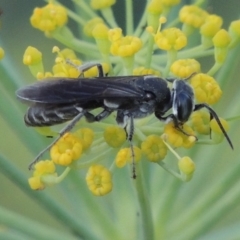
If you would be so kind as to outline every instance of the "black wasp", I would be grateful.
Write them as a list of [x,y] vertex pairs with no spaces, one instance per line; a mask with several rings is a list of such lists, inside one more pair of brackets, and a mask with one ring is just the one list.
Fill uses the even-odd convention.
[[[20,89],[16,92],[17,97],[30,105],[25,116],[24,121],[27,126],[49,126],[65,122],[71,120],[71,121],[65,128],[60,131],[60,135],[54,142],[41,152],[38,155],[30,165],[30,169],[46,151],[50,149],[52,145],[56,143],[63,134],[71,130],[76,123],[84,116],[88,122],[100,121],[108,116],[113,112],[116,112],[116,122],[122,127],[126,129],[127,137],[130,143],[133,157],[132,139],[134,130],[134,118],[143,118],[153,113],[160,121],[172,121],[177,129],[187,135],[189,135],[183,131],[182,126],[189,118],[192,112],[205,107],[210,113],[211,119],[215,118],[220,128],[232,149],[233,145],[214,110],[204,103],[198,104],[194,104],[194,95],[192,87],[186,81],[187,79],[177,80],[179,79],[163,79],[152,75],[138,76],[126,76],[108,77],[104,75],[102,65],[89,63],[77,68],[81,73],[95,66],[98,68],[99,76],[91,79],[80,76],[79,78],[50,78],[33,84]],[[91,110],[102,107],[102,111],[96,115],[92,115]],[[173,83],[172,90],[167,86],[167,80]],[[163,115],[172,108],[172,113],[166,116]]]

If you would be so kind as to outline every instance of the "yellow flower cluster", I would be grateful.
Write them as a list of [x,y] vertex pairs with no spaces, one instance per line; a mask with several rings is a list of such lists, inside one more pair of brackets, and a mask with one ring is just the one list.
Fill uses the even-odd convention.
[[179,59],[172,64],[170,69],[172,73],[176,76],[180,77],[181,78],[185,78],[189,77],[192,73],[199,73],[201,69],[200,63],[194,59]]
[[33,177],[29,178],[29,183],[30,187],[34,190],[41,190],[45,188],[46,184],[50,183],[51,184],[57,176],[56,172],[55,174],[56,169],[54,164],[53,162],[49,160],[44,160],[46,161],[41,161],[36,164],[35,165],[34,167],[35,169],[33,173]]
[[164,128],[164,132],[166,137],[166,141],[172,145],[172,146],[177,147],[191,148],[195,143],[197,139],[196,139],[194,131],[191,128],[191,127],[186,124],[183,125],[182,129],[184,132],[188,134],[188,135],[185,134],[180,131],[173,126],[175,125],[171,122],[167,124],[166,124]]
[[142,142],[141,147],[142,152],[144,153],[149,161],[155,162],[160,161],[164,159],[167,153],[167,147],[164,143],[162,139],[158,136],[154,135],[150,135]]
[[[132,152],[131,148],[122,148],[117,154],[116,158],[115,159],[116,166],[120,168],[124,167],[127,163],[132,163],[133,158],[132,153]],[[134,159],[136,163],[140,161],[141,159],[141,149],[135,146],[133,147],[134,155]]]
[[218,84],[213,77],[206,75],[208,74],[204,74],[200,73],[202,74],[198,74],[192,77],[190,81],[192,87],[193,87],[195,95],[197,102],[202,103],[213,104],[217,102],[220,98],[222,94],[222,92]]
[[175,28],[169,28],[162,31],[157,32],[155,35],[155,42],[160,49],[168,51],[171,50],[179,50],[186,46],[187,42],[187,39],[183,32],[179,29]]
[[108,169],[101,165],[92,165],[89,169],[86,177],[86,181],[89,188],[92,193],[97,196],[101,196],[105,195],[111,191],[112,189],[112,178],[111,174]]
[[142,45],[142,41],[138,38],[133,36],[127,36],[123,37],[122,34],[122,30],[118,28],[116,29],[110,29],[109,32],[109,39],[111,42],[110,52],[115,56],[126,57],[132,56],[141,49]]
[[51,148],[50,153],[51,159],[52,159],[54,163],[61,165],[66,166],[70,165],[72,162],[80,158],[81,155],[83,150],[82,144],[80,140],[72,134],[71,133],[67,133]]
[[55,4],[50,2],[50,3],[45,6],[41,8],[35,8],[33,14],[30,19],[32,26],[42,31],[46,32],[50,32],[55,30],[56,28],[61,27],[66,24],[68,19],[67,16],[67,12],[65,7]]

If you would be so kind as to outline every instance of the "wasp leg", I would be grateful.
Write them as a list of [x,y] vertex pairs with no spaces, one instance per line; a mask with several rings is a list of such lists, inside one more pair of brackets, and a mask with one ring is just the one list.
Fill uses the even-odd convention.
[[86,63],[84,64],[79,66],[75,64],[71,61],[68,59],[65,61],[70,65],[74,67],[80,72],[80,76],[78,77],[84,77],[84,72],[96,66],[98,70],[98,77],[104,77],[105,75],[103,70],[103,66],[99,63],[90,63],[92,62]]
[[76,108],[79,110],[79,114],[74,117],[71,122],[64,127],[59,133],[59,136],[49,145],[39,153],[36,157],[29,165],[29,170],[31,170],[35,164],[39,161],[39,158],[55,144],[64,134],[70,131],[81,118],[85,115],[85,111],[83,109],[79,108]]
[[159,120],[164,122],[167,123],[171,121],[173,121],[174,127],[179,131],[185,135],[188,136],[192,136],[196,138],[196,142],[198,140],[196,136],[190,134],[184,131],[181,124],[180,125],[175,115],[173,114],[169,114],[168,116],[164,117],[160,116],[159,114],[155,113],[155,115]]
[[94,118],[95,121],[100,121],[104,119],[110,115],[110,114],[114,111],[107,108],[106,107],[103,111],[96,116]]
[[[118,124],[119,125],[124,128],[124,129],[126,133],[126,137],[129,143],[131,151],[132,163],[132,178],[135,179],[136,179],[137,175],[136,174],[136,166],[135,155],[133,147],[133,145],[132,141],[134,133],[134,119],[132,115],[128,114],[127,114],[123,111],[119,111],[121,110],[117,111],[117,115],[116,120]],[[129,123],[129,128],[128,126]]]
[[230,139],[221,123],[217,114],[216,113],[211,107],[204,103],[200,104],[196,104],[193,111],[197,111],[203,108],[205,108],[209,111],[211,120],[213,118],[214,118],[219,126],[221,130],[228,142],[231,148],[234,149],[233,146],[233,145]]

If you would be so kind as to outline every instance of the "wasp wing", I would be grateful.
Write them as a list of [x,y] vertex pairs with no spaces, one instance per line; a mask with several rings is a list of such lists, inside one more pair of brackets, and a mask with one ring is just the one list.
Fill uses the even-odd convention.
[[141,78],[141,76],[125,76],[121,77],[116,77],[86,78],[52,78],[46,79],[25,87],[20,89],[16,93],[17,97],[21,100],[26,102],[30,104],[34,103],[45,104],[63,104],[79,102],[86,102],[94,100],[109,99],[116,98],[121,99],[137,99],[142,98],[144,93],[141,89],[137,88],[134,84],[135,80]]

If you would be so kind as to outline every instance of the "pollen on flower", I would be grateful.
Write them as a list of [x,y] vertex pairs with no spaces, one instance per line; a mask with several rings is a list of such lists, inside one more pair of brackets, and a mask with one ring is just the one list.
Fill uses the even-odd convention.
[[[215,119],[212,119],[210,122],[210,126],[212,131],[218,134],[223,134],[222,131],[219,126]],[[219,118],[220,121],[222,125],[226,132],[229,130],[229,126],[226,120],[222,118]]]
[[89,128],[82,128],[78,130],[73,133],[73,135],[77,136],[81,142],[82,143],[83,151],[86,151],[91,145],[94,139],[94,134],[93,130],[92,130]]
[[175,147],[179,147],[190,148],[195,144],[196,140],[194,131],[186,124],[184,124],[182,128],[184,132],[185,132],[189,135],[186,135],[174,127],[174,126],[173,122],[169,122],[171,123],[166,124],[164,128],[164,132],[166,136],[166,141]]
[[201,68],[200,63],[194,59],[179,59],[172,64],[170,69],[173,74],[181,78],[185,78],[189,77],[192,73],[196,73],[200,72]]
[[41,65],[42,61],[42,53],[37,49],[31,46],[29,46],[25,51],[23,57],[23,63],[26,65],[35,65],[40,63]]
[[81,157],[83,147],[81,142],[77,137],[70,133],[66,133],[55,145],[51,148],[50,153],[51,158],[55,164],[66,166],[70,165],[72,162],[80,158],[80,155]]
[[161,76],[161,73],[159,71],[152,69],[141,67],[137,67],[139,68],[135,68],[133,71],[133,75],[148,75]]
[[193,130],[201,134],[207,135],[210,134],[210,116],[209,112],[203,110],[199,110],[192,113],[190,119],[192,126]]
[[53,31],[57,28],[62,26],[66,24],[68,19],[67,16],[67,12],[65,8],[63,6],[55,4],[52,2],[41,8],[35,8],[33,14],[30,19],[32,26],[42,31],[46,32]]
[[191,158],[190,158],[186,156],[184,157],[183,157],[179,160],[178,165],[180,172],[188,176],[190,176],[194,173],[195,169],[195,165]]
[[110,49],[110,51],[113,55],[123,57],[127,57],[132,56],[141,49],[142,45],[142,42],[140,38],[132,36],[126,36],[119,39],[120,40],[112,41],[112,43]]
[[142,142],[141,147],[142,152],[144,153],[149,161],[154,162],[160,161],[164,159],[167,153],[168,148],[166,146],[161,138],[155,135],[150,135]]
[[105,129],[104,134],[104,138],[107,144],[112,147],[115,148],[121,147],[122,145],[126,140],[126,134],[125,130],[119,127],[115,126],[110,126],[106,128]]
[[190,83],[194,90],[196,100],[199,102],[203,102],[211,105],[212,104],[216,103],[220,98],[222,94],[222,92],[218,84],[213,77],[206,75],[208,74],[201,74],[203,73],[195,75],[191,78]]
[[169,29],[165,29],[162,31],[158,31],[155,35],[154,40],[155,38],[155,42],[160,49],[168,51],[171,50],[179,50],[185,47],[187,43],[187,38],[181,30],[176,28],[167,28]]
[[195,28],[199,28],[200,27],[204,24],[205,20],[208,15],[208,13],[202,9],[197,6],[193,5],[188,5],[190,6],[185,6],[180,10],[179,15],[180,21],[186,24]]
[[112,189],[112,177],[111,173],[108,169],[101,165],[92,165],[89,169],[87,173],[86,180],[89,189],[94,195],[98,196],[102,196],[108,194]]

